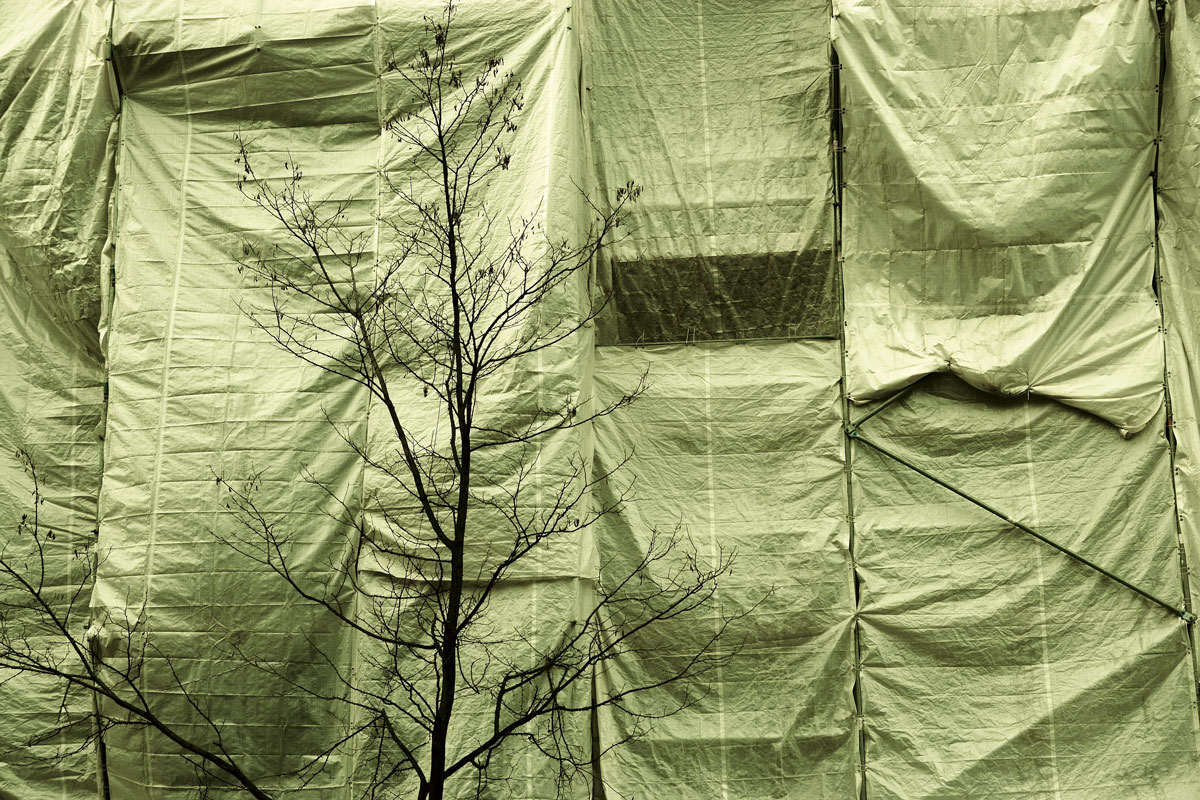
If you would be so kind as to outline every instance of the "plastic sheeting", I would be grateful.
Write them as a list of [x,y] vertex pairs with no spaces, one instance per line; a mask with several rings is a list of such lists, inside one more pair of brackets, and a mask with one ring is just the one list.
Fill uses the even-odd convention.
[[[271,239],[272,221],[238,193],[237,132],[252,142],[262,175],[279,176],[287,159],[303,163],[309,179],[335,200],[356,197],[345,225],[353,230],[372,226],[378,143],[373,3],[365,2],[307,6],[213,3],[187,11],[175,3],[129,1],[118,4],[113,37],[124,90],[115,291],[108,350],[110,387],[100,537],[110,553],[97,582],[95,604],[114,615],[146,609],[146,628],[156,649],[146,663],[141,687],[167,720],[194,736],[211,736],[180,693],[171,669],[224,727],[226,747],[247,755],[247,768],[260,775],[295,769],[324,748],[335,726],[328,708],[282,689],[279,682],[229,656],[234,644],[268,662],[287,664],[294,679],[329,686],[333,681],[306,640],[320,641],[329,652],[353,653],[348,640],[320,614],[298,605],[288,589],[263,568],[235,557],[213,534],[231,534],[214,472],[232,480],[262,470],[261,505],[296,533],[303,563],[322,566],[338,543],[328,501],[322,503],[299,477],[302,464],[352,501],[362,473],[356,457],[326,421],[324,413],[362,437],[367,393],[280,352],[248,323],[236,305],[270,306],[262,291],[242,284],[235,261],[245,237]],[[107,738],[109,775],[114,798],[190,797],[200,777],[169,742],[144,729],[117,729]],[[349,784],[350,765],[336,758],[307,788],[307,797],[332,797]]]
[[[786,797],[812,799],[854,797],[858,762],[854,716],[851,624],[854,602],[843,475],[838,346],[835,342],[707,344],[686,348],[604,348],[597,353],[596,380],[601,397],[629,390],[647,369],[653,384],[648,393],[626,412],[596,424],[597,469],[610,469],[627,455],[633,456],[616,486],[632,481],[631,500],[620,516],[609,519],[597,545],[602,560],[618,563],[646,550],[651,530],[667,533],[681,524],[700,558],[713,560],[722,548],[738,552],[733,572],[720,583],[712,615],[740,613],[762,603],[717,646],[722,651],[738,650],[729,664],[706,676],[707,694],[679,714],[650,722],[646,736],[606,756],[600,768],[608,796]],[[603,678],[601,690],[659,679],[695,646],[697,622],[660,626],[661,652],[654,658],[625,659]],[[615,714],[602,717],[599,746],[606,747],[630,734],[631,719]],[[684,696],[678,687],[666,698],[647,696],[634,703],[636,712],[653,714]]]
[[829,149],[827,3],[823,0],[774,0],[749,5],[725,0],[610,0],[583,3],[584,103],[603,197],[631,179],[646,189],[631,215],[629,236],[608,251],[608,285],[613,294],[611,312],[601,329],[601,341],[633,343],[837,334],[838,311],[832,257],[832,186]]
[[[31,512],[32,483],[15,454],[21,448],[34,461],[44,502],[39,520],[56,535],[46,551],[46,592],[60,614],[70,611],[81,629],[87,624],[86,589],[73,609],[70,605],[71,592],[86,581],[87,570],[73,552],[95,541],[103,386],[96,322],[99,312],[101,257],[107,227],[112,137],[116,106],[109,89],[103,54],[111,5],[107,2],[57,2],[40,5],[36,13],[20,4],[0,3],[0,128],[0,517],[6,557],[15,562],[33,553],[28,541],[11,538],[19,517]],[[0,674],[0,788],[0,797],[93,797],[96,789],[95,754],[90,748],[76,753],[87,727],[24,751],[23,742],[57,723],[60,707],[86,722],[92,707],[91,698],[36,676]],[[18,630],[25,615],[8,610],[9,630]],[[36,636],[35,644],[57,650],[66,643]],[[33,759],[57,755],[64,759],[39,764]]]
[[[1176,606],[1184,606],[1165,428],[1174,431],[1178,520],[1189,557],[1197,552],[1195,332],[1197,180],[1195,24],[1185,0],[1173,2],[1159,189],[1172,420],[1160,409],[1163,355],[1150,280],[1154,262],[1152,181],[1159,44],[1149,3],[1049,0],[1004,7],[838,2],[833,9],[843,95],[846,370],[832,340],[596,349],[584,336],[520,364],[488,388],[497,420],[566,397],[612,396],[649,368],[653,388],[627,412],[549,440],[539,452],[538,480],[551,487],[575,456],[603,468],[633,449],[634,500],[596,538],[562,543],[528,565],[501,600],[535,634],[553,635],[588,594],[587,578],[606,557],[641,553],[650,528],[683,524],[702,554],[734,545],[741,559],[718,593],[719,611],[740,610],[774,591],[732,637],[746,642],[697,703],[596,764],[609,795],[843,798],[867,797],[1193,798],[1200,789],[1193,662],[1180,618],[870,448],[843,440],[843,389],[863,403],[941,369],[1018,399],[995,399],[948,377],[931,378],[865,424],[861,434]],[[203,734],[165,663],[211,708],[252,770],[289,770],[328,740],[333,712],[226,658],[234,642],[320,686],[336,685],[305,638],[361,667],[359,643],[298,605],[269,573],[234,558],[210,535],[227,523],[210,468],[235,476],[264,468],[262,503],[286,517],[309,564],[325,566],[341,537],[329,509],[296,480],[300,463],[330,480],[352,509],[362,496],[402,504],[325,423],[325,411],[355,438],[385,446],[386,428],[366,396],[279,352],[246,324],[234,301],[263,302],[235,271],[241,239],[276,235],[236,190],[236,132],[248,135],[266,173],[293,159],[333,199],[353,199],[347,225],[389,252],[375,215],[395,212],[375,170],[405,174],[405,153],[380,133],[385,110],[404,96],[381,67],[415,38],[438,2],[190,3],[118,0],[114,31],[123,98],[115,285],[107,348],[110,389],[99,537],[108,554],[93,600],[98,612],[147,610],[156,647],[142,683],[170,721]],[[630,178],[647,186],[628,237],[603,255],[615,302],[598,333],[603,343],[834,334],[827,7],[812,2],[494,2],[473,2],[462,50],[469,58],[500,51],[528,88],[511,178],[493,197],[505,214],[537,213],[551,232],[578,232],[587,215],[575,185],[599,199]],[[44,453],[56,524],[82,536],[94,527],[100,387],[95,324],[109,181],[111,114],[99,51],[109,7],[52,5],[33,21],[5,28],[0,141],[8,168],[0,176],[0,294],[10,314],[0,318],[0,442]],[[144,731],[114,730],[107,742],[114,798],[172,798],[194,794],[197,776],[168,743]],[[94,779],[87,755],[54,770],[0,763],[0,794],[88,796]],[[5,732],[44,722],[54,694],[26,681],[0,698]],[[552,774],[532,751],[503,754],[514,797],[549,797]],[[311,797],[351,797],[358,764],[340,754],[306,790]],[[663,663],[630,657],[598,676],[597,691],[656,674]],[[0,470],[0,511],[15,513],[29,486],[11,465]],[[662,629],[662,661],[685,652],[696,630]],[[602,712],[596,748],[622,738],[629,720]],[[1055,398],[1139,434],[1125,441],[1100,420],[1027,393]],[[575,310],[581,297],[564,291],[553,310]],[[644,697],[647,711],[672,699]]]
[[1162,402],[1161,343],[1158,334],[1159,315],[1150,286],[1155,256],[1151,183],[1156,132],[1158,45],[1153,11],[1147,3],[1058,1],[989,5],[908,5],[882,0],[834,0],[834,42],[844,66],[844,241],[848,393],[859,402],[885,395],[932,371],[952,371],[977,386],[1004,394],[1042,394],[1096,414],[1133,433],[1146,425]]
[[[389,231],[374,220],[402,211],[376,172],[381,166],[401,185],[413,174],[406,152],[381,131],[383,111],[405,103],[404,83],[383,68],[387,60],[409,61],[424,32],[421,14],[438,14],[440,3],[344,3],[298,10],[290,3],[248,12],[236,1],[185,14],[175,4],[124,2],[116,13],[115,42],[125,91],[116,297],[112,318],[109,434],[101,537],[113,549],[95,594],[109,611],[145,601],[158,649],[143,686],[172,722],[200,732],[202,724],[181,700],[167,663],[225,724],[225,734],[258,771],[292,770],[328,743],[337,706],[281,695],[281,684],[227,657],[231,641],[266,661],[294,664],[317,691],[336,695],[341,685],[305,640],[312,638],[343,667],[367,671],[350,639],[318,615],[300,614],[283,583],[254,565],[232,559],[210,533],[226,524],[211,468],[228,478],[264,469],[261,499],[301,536],[305,563],[325,569],[345,533],[298,478],[301,464],[333,488],[355,514],[365,495],[392,504],[408,496],[362,465],[323,417],[326,411],[353,439],[386,449],[389,425],[363,389],[306,366],[252,329],[234,303],[261,307],[270,300],[239,278],[235,258],[245,237],[286,243],[267,217],[237,193],[236,133],[249,139],[259,175],[282,176],[284,160],[299,164],[313,190],[351,203],[345,230],[365,233],[383,258],[390,256]],[[582,218],[573,184],[586,182],[577,99],[579,57],[566,4],[528,5],[518,17],[478,7],[459,15],[460,59],[472,63],[498,52],[522,80],[528,100],[515,141],[513,174],[486,195],[500,217],[534,214],[553,232],[567,233]],[[192,792],[197,777],[167,742],[148,733],[117,731],[108,743],[110,781],[122,797],[169,797]],[[573,339],[520,365],[491,388],[486,404],[506,414],[583,392],[582,341]],[[515,600],[553,631],[568,621],[554,610],[578,596],[582,555],[574,543],[519,574]],[[328,797],[354,792],[354,762],[339,758],[305,790],[313,796]],[[574,433],[544,446],[538,480],[551,481],[583,445]],[[553,777],[540,763],[508,754],[536,797]],[[563,292],[562,311],[578,301],[581,285]],[[421,416],[414,396],[404,407]]]
[[[969,797],[1193,798],[1200,789],[1191,662],[1186,627],[1179,617],[859,441],[853,457],[856,561],[861,583],[863,725],[868,796],[876,798]],[[929,378],[908,397],[864,423],[860,435],[1176,607],[1184,604],[1172,516],[1168,450],[1164,437],[1147,432],[1126,443],[1102,421],[1042,399],[1012,400],[985,395],[949,377]]]

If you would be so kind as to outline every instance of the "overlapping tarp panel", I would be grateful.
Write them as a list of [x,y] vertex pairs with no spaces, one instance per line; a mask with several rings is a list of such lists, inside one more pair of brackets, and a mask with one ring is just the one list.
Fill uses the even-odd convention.
[[[110,3],[0,4],[5,23],[0,29],[0,490],[0,548],[6,561],[28,577],[45,579],[45,598],[77,633],[86,627],[88,585],[87,555],[75,555],[95,542],[103,390],[96,325],[101,253],[106,231],[111,174],[109,163],[115,107],[105,80],[102,46],[107,29]],[[38,676],[0,674],[0,796],[17,798],[82,798],[95,794],[95,753],[82,745],[89,732],[90,697]],[[26,612],[35,599],[1,579],[4,612],[8,641],[41,652],[67,657],[63,640],[36,624],[45,619]],[[32,538],[16,534],[22,515],[33,521],[33,481],[17,450],[31,458],[44,503],[36,511],[42,535],[51,533],[43,571]],[[83,726],[28,749],[23,744],[63,722],[82,721]]]
[[[856,553],[860,576],[867,777],[870,796],[882,798],[989,797],[1059,798],[1193,797],[1197,790],[1194,688],[1185,626],[1178,616],[859,441],[854,450]],[[864,424],[861,435],[1171,604],[1181,604],[1181,585],[1170,506],[1167,449],[1158,426],[1124,442],[1103,422],[1043,399],[1003,400],[970,389],[953,378],[937,378],[920,385],[910,397]]]
[[[241,558],[217,538],[238,536],[216,475],[232,481],[258,473],[257,503],[287,538],[292,566],[319,587],[338,563],[345,517],[356,507],[361,475],[357,460],[330,421],[352,438],[365,436],[366,391],[280,351],[243,311],[273,324],[272,296],[237,270],[244,240],[255,241],[264,254],[302,251],[269,216],[238,193],[237,133],[246,134],[257,175],[280,182],[296,162],[314,199],[349,204],[340,231],[372,237],[377,146],[372,6],[343,4],[336,12],[316,7],[170,4],[125,2],[118,10],[115,38],[125,88],[116,287],[110,347],[110,405],[100,539],[108,552],[94,600],[98,611],[115,616],[144,613],[152,649],[140,686],[169,723],[205,742],[215,735],[187,704],[184,689],[220,724],[225,743],[253,777],[288,772],[306,764],[344,730],[330,707],[245,661],[284,666],[289,680],[331,695],[340,691],[320,653],[352,657],[344,631],[307,606],[265,567]],[[142,730],[118,729],[107,740],[113,796],[166,798],[186,795],[201,778],[166,741]],[[336,797],[349,786],[349,764],[337,756],[305,788],[309,796]],[[111,623],[102,644],[110,654],[121,648]],[[292,313],[304,313],[303,299],[278,298]],[[333,327],[320,346],[339,353]],[[302,479],[307,469],[320,488]]]
[[259,126],[335,126],[328,134],[338,138],[338,124],[376,121],[374,49],[373,29],[375,14],[372,5],[358,0],[325,0],[313,3],[214,1],[180,4],[166,0],[121,0],[116,14],[115,51],[123,88],[130,96],[155,105],[164,115],[182,117],[229,132],[249,131]]
[[[570,2],[494,2],[463,5],[451,19],[450,50],[468,90],[491,57],[504,59],[494,86],[510,71],[524,98],[513,129],[499,143],[511,158],[508,168],[477,177],[495,163],[495,153],[485,155],[474,180],[461,170],[454,188],[471,196],[458,258],[472,274],[459,285],[500,286],[510,293],[522,285],[524,269],[501,258],[528,221],[533,227],[523,246],[531,278],[545,269],[546,237],[580,243],[589,236],[580,187],[588,184],[579,107],[579,55]],[[590,563],[589,499],[584,483],[591,456],[589,432],[578,428],[558,431],[521,443],[477,451],[472,460],[473,493],[467,528],[468,591],[479,588],[521,538],[561,519],[581,521],[581,528],[553,534],[505,571],[494,599],[472,636],[489,630],[490,646],[465,646],[460,654],[474,675],[475,689],[461,683],[450,752],[461,754],[491,733],[495,689],[508,666],[532,666],[581,612],[578,607],[595,568]],[[480,442],[536,430],[552,422],[567,403],[585,413],[590,395],[590,332],[582,332],[505,364],[483,379],[475,419]],[[433,48],[422,16],[440,19],[445,4],[437,2],[389,2],[378,9],[386,60],[394,59],[399,70],[383,73],[384,107],[389,115],[417,114],[400,122],[410,130],[424,132],[419,95],[404,78],[420,48]],[[392,227],[414,232],[415,208],[407,194],[440,202],[441,186],[424,174],[432,162],[402,138],[385,134],[380,153],[388,177],[380,189],[381,253],[385,264],[399,257],[402,242]],[[399,470],[400,479],[369,469],[365,481],[371,530],[394,549],[400,539],[430,539],[406,468]],[[499,751],[486,776],[496,783],[486,796],[536,798],[555,795],[556,764],[523,740],[515,739]],[[404,427],[420,440],[448,453],[450,426],[444,401],[398,367],[388,377]],[[507,348],[538,326],[577,325],[586,313],[586,285],[591,265],[581,260],[579,273],[543,299],[534,314],[503,324],[496,347]],[[400,264],[400,278],[411,293],[411,306],[451,309],[440,282],[427,278],[437,267],[416,255]],[[369,441],[375,458],[398,460],[398,445],[392,420],[381,402],[372,403]],[[393,557],[380,564],[380,580],[420,581],[411,562]],[[564,740],[586,761],[588,719],[583,714],[570,721]],[[474,796],[477,774],[469,768],[455,780],[454,796]],[[476,130],[469,124],[457,130],[450,155],[469,150]],[[408,532],[389,531],[385,511],[412,524]],[[482,314],[473,334],[479,336],[500,310],[500,304]],[[361,778],[368,781],[375,766],[367,756],[358,764]],[[431,376],[428,360],[418,357],[409,364]],[[576,782],[567,796],[587,796],[586,783]],[[589,685],[578,686],[586,703]]]
[[628,237],[608,251],[613,306],[602,331],[605,342],[643,342],[837,334],[838,311],[833,286],[829,100],[828,3],[823,0],[772,0],[751,5],[725,0],[605,0],[584,4],[583,33],[585,111],[602,191],[610,193],[631,180],[645,188],[631,215]]
[[951,371],[980,387],[1012,395],[1032,391],[1090,411],[1131,432],[1144,426],[1161,404],[1161,345],[1157,335],[1158,315],[1150,285],[1153,268],[1152,172],[1158,59],[1155,18],[1149,5],[1116,1],[1037,0],[1003,6],[951,2],[910,5],[879,0],[839,0],[835,5],[835,45],[841,58],[846,130],[844,236],[849,393],[857,400],[870,400],[934,371]]
[[[712,606],[697,618],[660,623],[646,636],[653,650],[617,659],[600,678],[601,697],[668,677],[716,630],[720,616],[754,611],[732,624],[714,650],[733,658],[696,681],[633,697],[625,705],[639,713],[660,713],[686,700],[695,702],[674,716],[640,722],[649,729],[643,737],[602,757],[601,772],[610,796],[656,796],[841,798],[854,796],[857,761],[853,721],[851,619],[854,602],[849,562],[838,391],[838,351],[834,343],[708,344],[692,348],[602,349],[597,352],[596,382],[604,394],[628,390],[647,369],[653,387],[628,410],[596,425],[596,470],[613,469],[630,453],[632,457],[610,482],[605,502],[627,493],[625,506],[607,521],[597,544],[607,580],[616,580],[647,551],[653,531],[668,537],[678,525],[686,546],[708,561],[721,551],[738,551],[734,570],[720,580]],[[614,745],[635,731],[633,718],[607,708],[600,717],[599,747]],[[647,573],[661,580],[671,560],[667,559]]]
[[1195,2],[1172,2],[1168,28],[1169,42],[1164,91],[1158,208],[1160,215],[1162,297],[1165,307],[1168,375],[1176,446],[1175,479],[1178,518],[1186,541],[1193,596],[1200,590],[1196,569],[1200,553],[1200,425],[1196,412],[1200,401],[1200,374],[1197,370],[1197,360],[1200,356],[1200,333],[1195,322],[1200,308],[1200,130],[1200,105],[1200,20]]
[[0,211],[0,242],[7,255],[2,275],[6,283],[21,283],[24,291],[39,298],[54,318],[65,322],[88,320],[93,330],[90,344],[80,343],[80,349],[95,352],[94,330],[99,314],[99,261],[108,225],[108,198],[112,181],[111,161],[116,102],[110,92],[104,59],[104,47],[112,5],[110,0],[58,1],[31,6],[5,1],[0,8],[7,22],[0,33]]

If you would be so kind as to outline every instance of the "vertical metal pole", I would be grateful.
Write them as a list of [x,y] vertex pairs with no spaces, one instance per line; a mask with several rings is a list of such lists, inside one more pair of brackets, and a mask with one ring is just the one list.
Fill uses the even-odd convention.
[[858,756],[858,800],[867,800],[867,754],[866,717],[862,681],[862,632],[859,614],[861,605],[861,588],[856,559],[856,537],[853,468],[855,442],[850,435],[851,427],[850,403],[847,388],[847,352],[844,260],[842,230],[843,214],[843,164],[844,142],[843,113],[840,77],[840,60],[831,38],[830,47],[830,122],[833,205],[833,270],[841,300],[841,323],[839,340],[841,361],[840,393],[844,449],[844,479],[850,575],[854,605],[852,624],[853,662],[853,696]]

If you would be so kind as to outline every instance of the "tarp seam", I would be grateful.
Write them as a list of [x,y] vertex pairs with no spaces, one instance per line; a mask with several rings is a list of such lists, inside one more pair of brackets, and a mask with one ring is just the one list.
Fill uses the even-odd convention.
[[[585,196],[596,191],[596,161],[592,148],[590,103],[585,87],[587,83],[587,64],[584,54],[587,48],[587,31],[584,25],[586,18],[580,6],[582,0],[576,0],[569,8],[571,28],[575,33],[577,78],[575,83],[577,106],[581,128],[581,143],[583,162],[586,166],[582,179]],[[589,713],[588,729],[590,765],[589,779],[590,783],[589,800],[607,800],[602,760],[605,750],[602,745],[599,707],[595,705],[598,695],[598,666],[593,666],[590,677],[592,708]],[[597,343],[595,320],[587,327],[588,345],[584,351],[584,382],[580,387],[588,390],[581,395],[586,408],[591,413],[596,395],[595,362]],[[589,529],[579,551],[576,570],[578,575],[593,574],[592,564],[597,557],[595,540]],[[589,267],[585,301],[592,303],[592,286],[599,286],[598,272],[603,256],[603,243],[600,243]],[[575,578],[580,588],[577,594],[581,607],[594,602],[595,585],[593,577],[587,581]],[[584,461],[590,471],[595,458],[596,429],[594,420],[589,426]],[[582,613],[581,608],[577,608],[576,613]]]
[[[113,0],[109,9],[103,57],[112,101],[116,107],[115,134],[109,167],[112,182],[109,189],[107,231],[105,247],[98,265],[101,273],[98,277],[101,297],[101,309],[98,324],[102,376],[101,415],[99,439],[95,550],[92,555],[93,594],[101,556],[99,531],[101,522],[99,500],[103,493],[110,385],[109,335],[112,329],[112,314],[116,297],[116,270],[120,176],[120,157],[124,143],[123,109],[124,93],[113,43],[117,1]],[[97,792],[102,800],[110,800],[111,796],[107,751],[100,696],[93,691],[92,702],[96,741]],[[87,654],[94,659],[98,658],[100,642],[94,637],[88,644]],[[91,602],[88,623],[89,631],[97,623],[96,606]]]
[[[387,113],[383,73],[385,58],[381,29],[379,3],[373,2],[372,35],[373,39],[372,56],[374,60],[376,120],[377,129],[376,164],[374,180],[373,238],[374,264],[376,275],[382,256],[381,224],[383,196],[383,172],[386,162],[386,125]],[[359,520],[357,536],[362,537],[367,528],[368,512],[367,468],[360,458],[358,474],[358,508]],[[362,673],[360,636],[350,634],[348,651],[345,657],[352,675]],[[362,425],[364,450],[370,447],[372,410],[375,406],[374,393],[367,391]],[[342,787],[346,800],[355,796],[355,779],[357,752],[352,748],[349,755],[351,763],[348,776]],[[359,592],[354,591],[351,598],[353,615],[358,618],[361,600]],[[364,712],[355,705],[353,714],[360,715]],[[354,719],[355,726],[360,724],[361,715]]]

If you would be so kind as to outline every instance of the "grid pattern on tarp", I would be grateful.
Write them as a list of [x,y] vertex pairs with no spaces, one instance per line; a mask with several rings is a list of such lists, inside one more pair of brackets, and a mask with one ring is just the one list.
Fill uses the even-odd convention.
[[604,344],[837,335],[839,321],[832,248],[827,7],[825,0],[774,0],[749,7],[717,0],[617,0],[585,4],[583,24],[583,99],[600,187],[608,193],[632,179],[644,187],[644,195],[631,212],[629,236],[609,250],[604,279],[612,293],[612,305],[599,330]]

